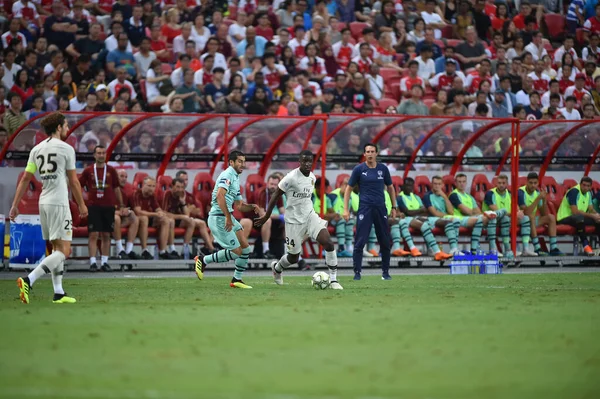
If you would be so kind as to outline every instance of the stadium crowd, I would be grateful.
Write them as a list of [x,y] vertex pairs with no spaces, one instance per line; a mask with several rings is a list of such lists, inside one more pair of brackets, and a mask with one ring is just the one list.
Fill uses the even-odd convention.
[[0,93],[0,105],[4,128],[9,136],[28,119],[48,111],[160,111],[174,113],[241,113],[271,115],[310,115],[322,113],[397,113],[411,115],[441,115],[502,117],[515,116],[521,119],[589,119],[600,115],[600,70],[597,66],[600,28],[600,5],[595,1],[574,0],[569,4],[551,0],[511,2],[464,1],[278,0],[173,0],[151,1],[20,0],[0,6],[3,52]]

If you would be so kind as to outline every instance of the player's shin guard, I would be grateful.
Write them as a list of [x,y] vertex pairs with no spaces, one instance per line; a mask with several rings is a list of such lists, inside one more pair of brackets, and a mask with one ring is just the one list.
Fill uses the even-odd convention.
[[504,251],[507,252],[511,251],[510,238],[510,230],[511,222],[509,216],[505,216],[500,219],[500,238],[501,236]]
[[539,251],[541,250],[541,246],[539,242],[539,237],[535,236],[537,237],[532,237],[531,241],[533,245],[535,251]]
[[530,242],[531,236],[530,238],[531,230],[531,223],[529,217],[525,216],[520,221],[521,231],[521,235],[524,248],[525,249],[527,248]]
[[434,254],[440,252],[440,249],[437,243],[433,234],[430,226],[428,222],[424,222],[421,228],[422,235],[425,241],[427,246],[432,250]]
[[372,225],[371,228],[368,240],[367,246],[367,250],[370,251],[374,249],[377,242],[377,238],[375,230],[374,225]]
[[400,224],[395,224],[390,227],[391,231],[392,245],[392,251],[394,251],[401,248],[401,241]]
[[245,247],[247,248],[243,248],[242,253],[239,257],[235,259],[235,265],[234,278],[241,281],[243,272],[247,269],[247,266],[249,258],[250,251],[250,247]]
[[345,240],[346,250],[350,252],[354,251],[353,250],[354,228],[356,222],[354,218],[350,218],[345,224]]
[[56,250],[54,252],[43,260],[41,264],[36,267],[28,276],[30,285],[33,286],[34,282],[45,274],[52,272],[57,269],[63,263],[66,258],[64,254],[60,251]]
[[64,271],[64,262],[62,262],[57,269],[56,269],[51,272],[51,276],[55,295],[56,294],[59,294],[64,295],[65,293],[62,284],[63,277]]
[[335,228],[335,233],[339,250],[341,251],[345,250],[346,232],[346,225],[345,221],[342,219],[338,221],[337,222]]
[[276,272],[280,273],[285,269],[289,268],[289,267],[293,264],[288,261],[288,254],[284,254],[280,259],[275,266],[275,268]]
[[489,243],[489,250],[492,251],[498,251],[497,244],[497,220],[499,219],[491,219],[488,221],[487,228],[487,235]]
[[204,256],[203,260],[205,264],[216,263],[221,263],[231,261],[237,259],[238,255],[231,251],[232,250],[224,249],[209,255]]
[[551,237],[549,237],[550,250],[556,250],[558,249],[557,242],[557,237],[555,236]]
[[473,226],[472,230],[471,245],[471,250],[474,251],[478,251],[480,247],[480,243],[483,227],[483,221],[481,217],[478,217],[477,220]]
[[325,257],[326,259],[326,263],[328,267],[331,281],[337,281],[337,272],[338,264],[337,255],[335,250],[331,251],[326,251]]
[[409,249],[411,249],[415,248],[414,242],[410,233],[409,227],[409,223],[405,219],[401,219],[399,225],[401,236],[405,241]]
[[458,249],[458,229],[454,222],[453,221],[448,223],[447,223],[444,228],[445,234],[448,238],[449,246],[451,250],[455,250]]

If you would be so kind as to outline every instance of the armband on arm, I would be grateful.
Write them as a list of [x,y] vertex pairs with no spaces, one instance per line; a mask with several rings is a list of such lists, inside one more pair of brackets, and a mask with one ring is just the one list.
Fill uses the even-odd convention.
[[35,173],[37,169],[37,165],[36,164],[32,162],[28,162],[26,167],[25,170],[27,172],[33,174]]

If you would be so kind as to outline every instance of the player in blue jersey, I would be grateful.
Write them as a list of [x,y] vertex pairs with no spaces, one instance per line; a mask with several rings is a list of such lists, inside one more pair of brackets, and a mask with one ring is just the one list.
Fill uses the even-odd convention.
[[254,211],[257,215],[261,212],[257,204],[248,204],[243,202],[240,190],[239,176],[245,168],[245,154],[239,151],[232,151],[228,157],[229,167],[218,176],[212,195],[211,209],[209,213],[208,225],[215,239],[224,249],[210,255],[195,257],[195,270],[198,278],[202,281],[204,270],[207,264],[234,261],[235,265],[235,272],[230,284],[231,288],[243,288],[247,289],[253,288],[242,281],[242,274],[246,270],[250,252],[248,241],[241,225],[232,215],[235,208],[242,212]]
[[[391,251],[391,239],[389,229],[387,208],[385,203],[384,188],[386,188],[391,198],[395,198],[395,192],[388,166],[377,162],[378,147],[373,143],[369,143],[364,146],[365,162],[358,165],[354,168],[344,194],[344,204],[343,217],[347,222],[349,218],[349,204],[351,193],[357,184],[359,188],[359,206],[357,214],[356,237],[353,254],[354,272],[354,280],[361,280],[363,249],[368,240],[372,224],[373,225],[379,242],[382,261],[382,279],[390,280],[389,270]],[[390,215],[392,219],[396,218],[396,206],[392,206]]]

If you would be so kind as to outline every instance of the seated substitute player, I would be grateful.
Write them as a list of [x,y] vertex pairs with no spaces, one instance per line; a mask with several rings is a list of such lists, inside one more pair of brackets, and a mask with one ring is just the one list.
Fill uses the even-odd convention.
[[316,177],[311,171],[314,158],[313,153],[308,150],[304,150],[300,153],[299,162],[299,167],[289,172],[280,182],[276,193],[271,197],[268,208],[263,216],[256,219],[255,226],[259,229],[270,216],[280,197],[285,194],[287,199],[285,211],[285,224],[286,242],[288,253],[283,255],[279,260],[271,263],[275,283],[279,285],[283,284],[282,274],[283,270],[298,262],[303,242],[307,237],[317,241],[326,251],[326,263],[329,269],[332,289],[343,289],[337,280],[337,257],[334,246],[327,228],[327,222],[319,217],[313,206],[312,197],[315,189]]
[[245,154],[239,151],[232,151],[228,156],[229,167],[218,176],[212,195],[211,209],[209,215],[208,224],[216,240],[224,249],[210,255],[195,257],[195,269],[198,279],[202,280],[206,264],[227,262],[233,260],[235,264],[235,271],[229,287],[236,288],[250,289],[253,288],[242,281],[243,273],[247,267],[250,251],[248,241],[241,225],[232,215],[234,207],[241,212],[248,212],[253,211],[258,215],[261,209],[256,205],[243,202],[240,190],[239,176],[245,168]]
[[[121,193],[123,201],[124,207],[119,209],[115,209],[114,222],[114,229],[113,234],[119,258],[122,259],[141,259],[133,250],[134,242],[139,232],[141,241],[142,232],[139,219],[133,210],[132,200],[132,196],[128,194],[125,188],[128,184],[127,179],[128,175],[124,169],[119,169],[117,173]],[[127,239],[125,249],[123,246],[121,228],[127,226]],[[152,259],[152,256],[146,251],[144,259]],[[145,236],[147,241],[148,230],[145,225]]]
[[401,232],[403,237],[409,246],[412,256],[421,256],[420,252],[414,245],[408,227],[409,226],[420,230],[428,248],[434,253],[434,260],[439,261],[446,260],[452,258],[452,255],[441,251],[432,232],[431,226],[428,220],[428,213],[421,200],[418,196],[414,194],[414,179],[410,178],[405,178],[401,193],[398,197],[398,208],[404,215],[407,223],[401,227]]
[[[184,241],[182,254],[184,259],[190,259],[190,244],[195,230],[200,224],[200,220],[191,217],[189,208],[187,206],[185,196],[185,188],[183,180],[176,178],[172,180],[170,189],[165,192],[163,199],[163,204],[162,208],[169,217],[175,221],[175,227],[180,227],[185,229],[183,243]],[[174,229],[169,233],[173,236],[170,238],[174,243]]]
[[[480,242],[484,225],[487,229],[490,252],[497,251],[496,232],[497,228],[496,213],[491,211],[483,213],[477,204],[476,200],[466,191],[467,179],[466,174],[460,173],[455,176],[455,188],[450,195],[449,199],[454,208],[454,217],[459,219],[461,227],[472,228],[471,237],[471,252],[476,253],[480,248]],[[499,256],[503,255],[498,253]]]
[[443,190],[443,179],[439,176],[432,176],[432,190],[424,195],[423,202],[425,207],[432,216],[428,220],[430,225],[443,228],[448,239],[450,250],[450,254],[454,256],[460,254],[458,246],[458,237],[460,225],[460,220],[453,217],[454,209],[448,197]]
[[[502,240],[504,253],[509,258],[514,256],[510,247],[511,203],[512,203],[510,191],[508,189],[508,177],[502,173],[497,180],[497,186],[486,193],[484,198],[483,207],[484,211],[490,210],[495,211],[500,223],[500,236]],[[530,249],[530,242],[531,226],[529,217],[525,216],[522,211],[518,211],[517,218],[521,227],[521,236],[523,244],[522,256],[538,256],[538,254]]]
[[[527,175],[527,182],[525,186],[520,187],[518,194],[518,206],[529,219],[531,226],[531,237],[535,252],[541,256],[549,255],[542,251],[537,234],[537,226],[547,226],[550,246],[550,256],[563,256],[564,254],[558,249],[556,236],[557,232],[555,216],[549,213],[546,191],[538,189],[539,185],[539,177],[537,173],[532,172]],[[540,213],[539,217],[536,215]]]
[[593,180],[589,177],[585,176],[580,180],[580,184],[568,190],[562,200],[557,213],[557,223],[572,226],[576,228],[576,233],[579,237],[585,254],[589,256],[593,256],[594,252],[586,236],[585,231],[585,226],[595,226],[595,231],[596,235],[600,235],[600,214],[593,208],[591,191]]
[[[174,229],[174,220],[168,217],[166,213],[161,209],[156,199],[155,194],[156,182],[154,178],[148,176],[143,181],[142,188],[136,191],[133,198],[134,210],[140,221],[140,226],[152,226],[159,229],[158,241],[159,257],[161,259],[171,260],[180,258],[177,253],[167,252],[167,244],[173,246],[173,241],[171,241],[171,230]],[[150,253],[147,247],[147,243],[142,240],[142,257],[145,258],[144,253]]]
[[71,251],[72,229],[72,216],[70,210],[68,196],[69,186],[78,205],[81,217],[87,216],[88,210],[84,202],[81,187],[77,176],[75,164],[75,152],[73,148],[64,142],[69,130],[68,122],[62,113],[56,112],[47,116],[41,121],[41,125],[49,138],[36,145],[30,152],[26,169],[18,185],[9,214],[10,219],[14,221],[19,213],[18,206],[28,187],[35,172],[39,172],[42,183],[42,190],[39,200],[39,210],[43,239],[52,242],[53,253],[44,258],[27,277],[17,279],[21,301],[26,304],[30,303],[29,293],[35,282],[47,273],[51,273],[51,277],[54,290],[53,303],[76,303],[75,299],[67,295],[62,286],[64,270],[64,262]]
[[195,198],[192,193],[186,191],[188,184],[188,175],[186,171],[178,171],[175,177],[183,181],[184,187],[184,191],[180,195],[185,197],[185,202],[189,211],[189,216],[191,216],[196,224],[201,237],[204,242],[204,247],[201,251],[205,254],[210,254],[216,251],[213,242],[214,242],[214,238],[208,228],[207,224],[204,220],[204,213],[202,209],[202,205]]

